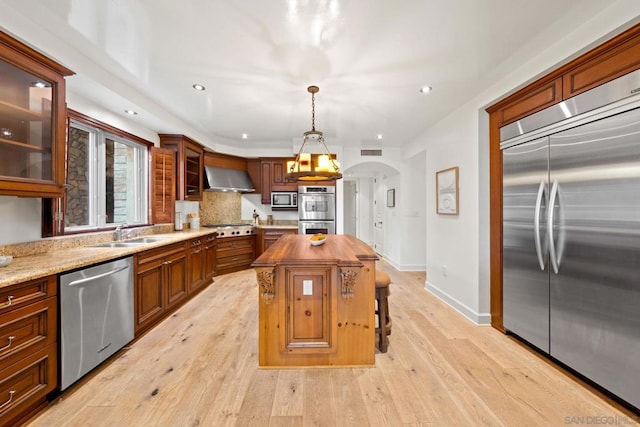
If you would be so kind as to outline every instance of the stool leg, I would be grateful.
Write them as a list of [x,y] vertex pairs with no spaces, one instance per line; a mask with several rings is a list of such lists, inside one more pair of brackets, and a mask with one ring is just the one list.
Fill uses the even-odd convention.
[[378,301],[379,307],[379,327],[380,331],[379,336],[379,351],[386,354],[389,342],[387,330],[388,305],[387,301],[388,289],[379,289],[379,295],[380,297]]
[[386,294],[384,298],[383,302],[385,306],[385,310],[386,316],[385,321],[386,331],[386,335],[391,335],[392,327],[392,322],[389,310],[388,302],[390,293],[390,289],[386,289]]

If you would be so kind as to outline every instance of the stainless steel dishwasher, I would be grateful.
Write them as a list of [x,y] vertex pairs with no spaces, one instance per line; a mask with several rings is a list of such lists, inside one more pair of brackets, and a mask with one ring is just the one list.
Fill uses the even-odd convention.
[[134,338],[133,287],[133,271],[132,256],[60,275],[61,362],[61,390],[65,389],[108,358]]

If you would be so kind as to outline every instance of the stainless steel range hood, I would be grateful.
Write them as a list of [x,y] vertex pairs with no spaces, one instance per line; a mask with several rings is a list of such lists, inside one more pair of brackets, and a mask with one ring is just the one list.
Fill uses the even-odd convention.
[[254,192],[255,189],[247,172],[243,170],[231,169],[209,166],[205,166],[205,176],[206,174],[205,190],[210,191],[222,191],[245,192]]

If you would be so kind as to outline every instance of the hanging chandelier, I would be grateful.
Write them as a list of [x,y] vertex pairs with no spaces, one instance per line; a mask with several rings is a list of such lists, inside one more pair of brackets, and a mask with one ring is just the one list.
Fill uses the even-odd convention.
[[[287,172],[285,175],[285,180],[290,182],[295,181],[332,181],[342,178],[339,164],[331,155],[325,144],[323,133],[315,129],[315,95],[320,89],[316,86],[310,86],[306,89],[312,96],[312,130],[304,133],[303,141],[294,161],[287,162]],[[315,143],[321,146],[325,154],[318,155],[316,165],[312,164],[311,154],[304,151],[307,143]]]

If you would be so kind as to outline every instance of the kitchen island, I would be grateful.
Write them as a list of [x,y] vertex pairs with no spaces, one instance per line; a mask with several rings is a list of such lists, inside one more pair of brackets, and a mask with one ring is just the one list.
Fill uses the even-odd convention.
[[259,363],[260,367],[307,366],[372,366],[375,362],[375,325],[374,320],[375,276],[375,262],[378,258],[370,247],[355,237],[344,235],[328,235],[324,244],[312,247],[309,235],[284,235],[251,264],[256,269],[259,304]]

